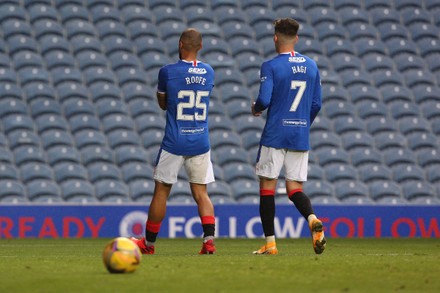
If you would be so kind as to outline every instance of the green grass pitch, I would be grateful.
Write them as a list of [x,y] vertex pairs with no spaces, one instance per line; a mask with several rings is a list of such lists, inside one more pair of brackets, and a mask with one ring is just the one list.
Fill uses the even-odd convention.
[[201,239],[158,239],[156,247],[156,255],[143,257],[140,267],[132,274],[117,275],[108,273],[104,267],[101,257],[102,250],[109,239],[0,239],[0,292],[10,293],[19,292],[168,292],[370,292],[440,292],[440,239],[329,239],[326,251],[321,255],[314,255],[310,239],[277,239],[277,245],[280,253],[276,255],[255,256],[250,253],[264,243],[262,239],[217,239],[217,255],[197,255],[201,245]]

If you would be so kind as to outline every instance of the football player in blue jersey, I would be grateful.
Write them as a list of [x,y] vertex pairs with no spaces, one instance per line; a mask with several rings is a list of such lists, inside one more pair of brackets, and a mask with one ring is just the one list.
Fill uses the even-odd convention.
[[210,156],[210,145],[208,127],[208,110],[211,91],[214,86],[214,72],[211,66],[196,59],[198,52],[202,47],[202,35],[195,29],[189,28],[182,33],[179,40],[179,61],[173,64],[169,64],[161,68],[158,75],[157,99],[161,109],[166,110],[166,123],[164,137],[158,154],[154,173],[155,185],[154,194],[149,209],[145,237],[141,239],[132,238],[144,254],[154,254],[154,244],[166,211],[166,203],[173,184],[177,182],[178,172],[183,165],[188,175],[190,187],[193,197],[197,204],[204,234],[203,245],[200,254],[214,254],[215,250],[214,238],[215,226],[214,209],[207,192],[207,184],[214,181],[213,167]]
[[298,40],[299,23],[292,18],[277,19],[274,23],[275,34],[273,39],[278,56],[263,63],[261,67],[261,76],[259,95],[252,107],[253,116],[260,116],[267,108],[267,118],[260,142],[260,146],[257,157],[256,172],[260,181],[260,203],[259,208],[263,229],[267,243],[253,254],[277,254],[274,229],[275,205],[274,198],[278,177],[283,166],[285,170],[286,190],[289,198],[307,221],[311,232],[314,251],[318,254],[322,253],[325,247],[326,240],[324,236],[323,225],[314,213],[310,200],[303,191],[303,184],[307,179],[310,127],[321,108],[321,87],[319,71],[315,62],[310,58],[295,51],[294,47]]

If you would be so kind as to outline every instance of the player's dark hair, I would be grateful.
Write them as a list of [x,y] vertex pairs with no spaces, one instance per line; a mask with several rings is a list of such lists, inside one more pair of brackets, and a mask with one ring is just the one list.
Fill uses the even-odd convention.
[[182,42],[185,49],[189,51],[198,51],[201,47],[202,42],[202,38],[201,33],[197,30],[193,28],[189,28],[182,32],[182,33],[180,37],[180,42]]
[[277,34],[281,34],[290,37],[294,37],[297,35],[299,28],[299,23],[295,20],[291,18],[281,18],[283,19],[278,19],[273,22],[275,30],[276,35]]

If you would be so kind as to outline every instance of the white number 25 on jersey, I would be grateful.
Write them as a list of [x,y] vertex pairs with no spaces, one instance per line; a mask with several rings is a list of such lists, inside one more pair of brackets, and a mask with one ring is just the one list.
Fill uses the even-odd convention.
[[[177,109],[177,120],[194,121],[194,120],[198,121],[202,121],[206,120],[207,105],[201,101],[202,97],[206,97],[209,96],[209,91],[200,91],[186,90],[182,90],[178,92],[178,98],[181,99],[188,97],[188,102],[179,102]],[[184,114],[184,109],[192,109],[194,108],[202,110],[201,113],[195,110],[194,114]]]
[[290,109],[291,112],[295,112],[302,98],[307,85],[308,84],[304,81],[292,80],[291,83],[291,89],[293,90],[298,89]]

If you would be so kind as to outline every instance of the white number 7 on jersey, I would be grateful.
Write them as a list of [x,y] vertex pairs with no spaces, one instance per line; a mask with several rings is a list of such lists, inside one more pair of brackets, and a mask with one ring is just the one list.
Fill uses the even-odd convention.
[[291,89],[294,90],[298,88],[298,90],[296,94],[290,109],[291,112],[295,112],[302,98],[307,85],[308,84],[304,81],[292,80],[291,83]]

